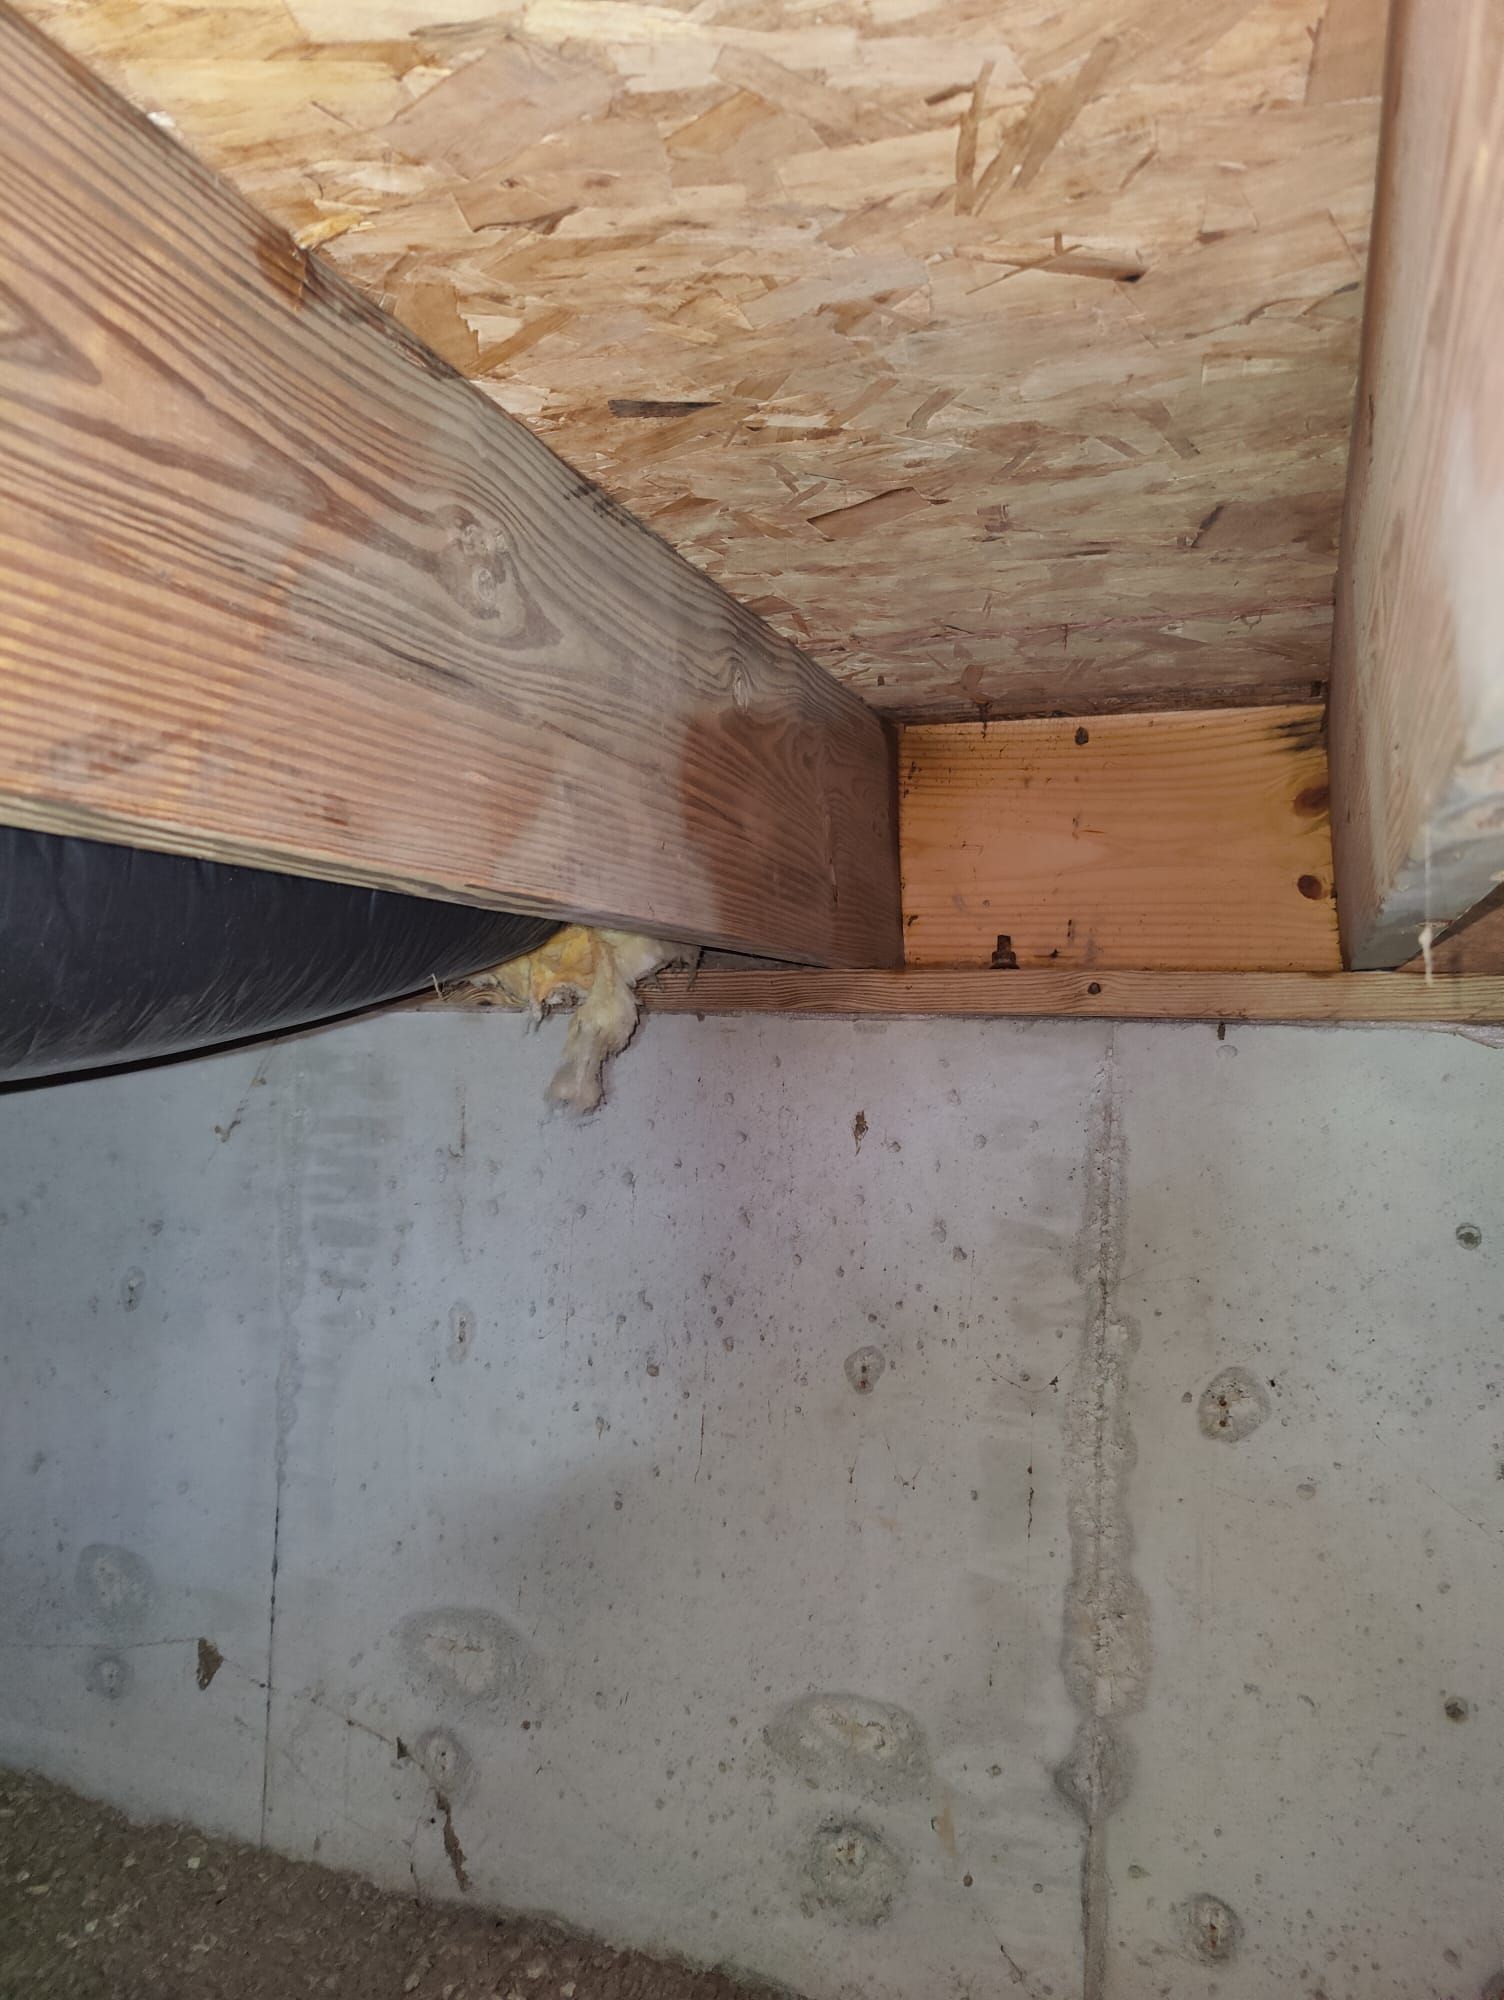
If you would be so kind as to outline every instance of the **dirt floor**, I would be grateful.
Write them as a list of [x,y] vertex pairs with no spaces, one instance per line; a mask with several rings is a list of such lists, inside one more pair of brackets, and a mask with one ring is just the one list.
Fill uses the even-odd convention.
[[694,2000],[772,2000],[772,1990],[586,1941],[550,1925],[417,1900],[377,1890],[356,1878],[173,1826],[143,1826],[35,1777],[0,1771],[0,2000],[292,2000],[304,1994],[338,2000]]

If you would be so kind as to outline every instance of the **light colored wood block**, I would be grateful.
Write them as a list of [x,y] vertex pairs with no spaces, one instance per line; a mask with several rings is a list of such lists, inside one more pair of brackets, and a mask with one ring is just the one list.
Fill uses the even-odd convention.
[[668,973],[642,991],[649,1010],[711,1014],[782,1014],[813,1016],[1077,1017],[1102,1019],[1488,1025],[1504,1023],[1504,977],[1439,977],[1430,982],[1400,974],[1227,973],[1114,970],[989,971],[970,968],[924,968],[871,972],[794,969],[775,971],[705,969],[698,974]]
[[1011,953],[1019,966],[1331,971],[1339,966],[1320,709],[1303,707],[908,727],[900,739],[900,822],[906,962],[912,965],[989,965]]

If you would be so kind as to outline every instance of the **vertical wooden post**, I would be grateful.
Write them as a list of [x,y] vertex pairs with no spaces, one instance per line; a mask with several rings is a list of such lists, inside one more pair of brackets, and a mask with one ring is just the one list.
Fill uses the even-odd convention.
[[1394,0],[1365,335],[1339,578],[1330,717],[1336,877],[1346,962],[1361,969],[1396,966],[1414,955],[1424,926],[1446,926],[1504,878],[1504,0]]

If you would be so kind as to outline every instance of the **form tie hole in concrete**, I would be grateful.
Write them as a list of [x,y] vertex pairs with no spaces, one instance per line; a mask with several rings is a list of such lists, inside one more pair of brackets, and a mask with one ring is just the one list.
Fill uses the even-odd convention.
[[503,1708],[517,1706],[536,1689],[538,1661],[527,1639],[494,1613],[481,1608],[440,1608],[404,1619],[398,1638],[407,1672],[417,1685],[440,1699],[456,1699],[467,1704]]
[[1476,1250],[1482,1246],[1482,1231],[1473,1223],[1464,1223],[1457,1228],[1455,1234],[1457,1242],[1465,1249]]
[[847,1357],[844,1366],[846,1376],[852,1388],[859,1394],[869,1394],[887,1368],[886,1358],[879,1348],[869,1345],[858,1348]]
[[1270,1413],[1269,1395],[1263,1384],[1246,1369],[1235,1367],[1223,1371],[1203,1389],[1198,1408],[1198,1417],[1201,1431],[1210,1438],[1225,1442],[1239,1442],[1259,1427]]
[[456,1304],[451,1308],[449,1353],[452,1361],[459,1362],[465,1358],[474,1343],[477,1324],[476,1314],[472,1308],[464,1304]]
[[96,1656],[90,1663],[86,1672],[86,1684],[90,1692],[106,1700],[118,1701],[128,1693],[132,1679],[132,1670],[128,1661],[117,1655],[107,1653]]
[[155,1583],[148,1565],[130,1550],[116,1545],[92,1544],[85,1547],[78,1558],[75,1576],[76,1591],[83,1610],[94,1622],[115,1630],[133,1630],[144,1621],[155,1598]]
[[1452,1695],[1446,1697],[1443,1704],[1445,1717],[1452,1722],[1460,1723],[1468,1720],[1471,1714],[1470,1703],[1463,1697]]
[[1213,1964],[1226,1963],[1236,1955],[1242,1936],[1242,1924],[1235,1911],[1219,1897],[1203,1893],[1193,1896],[1178,1912],[1183,1937],[1194,1956],[1203,1962]]
[[413,1745],[413,1758],[436,1793],[455,1804],[463,1802],[472,1791],[475,1779],[474,1761],[462,1742],[451,1730],[435,1726],[423,1733]]
[[907,1871],[903,1860],[874,1829],[860,1822],[831,1820],[816,1829],[806,1854],[803,1905],[807,1915],[821,1910],[851,1925],[872,1926],[884,1921],[903,1887]]
[[855,1694],[823,1691],[803,1698],[785,1708],[763,1734],[774,1755],[813,1788],[857,1792],[878,1800],[914,1796],[928,1787],[931,1766],[919,1721],[903,1708]]

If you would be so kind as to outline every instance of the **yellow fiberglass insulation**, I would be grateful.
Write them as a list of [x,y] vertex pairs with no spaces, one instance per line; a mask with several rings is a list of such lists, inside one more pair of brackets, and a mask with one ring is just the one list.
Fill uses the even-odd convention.
[[548,1100],[578,1115],[596,1110],[604,1095],[604,1065],[629,1043],[638,1021],[637,984],[666,965],[696,956],[693,948],[671,941],[624,932],[572,926],[562,929],[537,950],[470,978],[469,987],[497,992],[538,1019],[561,1005],[575,1003],[561,1061],[547,1089]]

